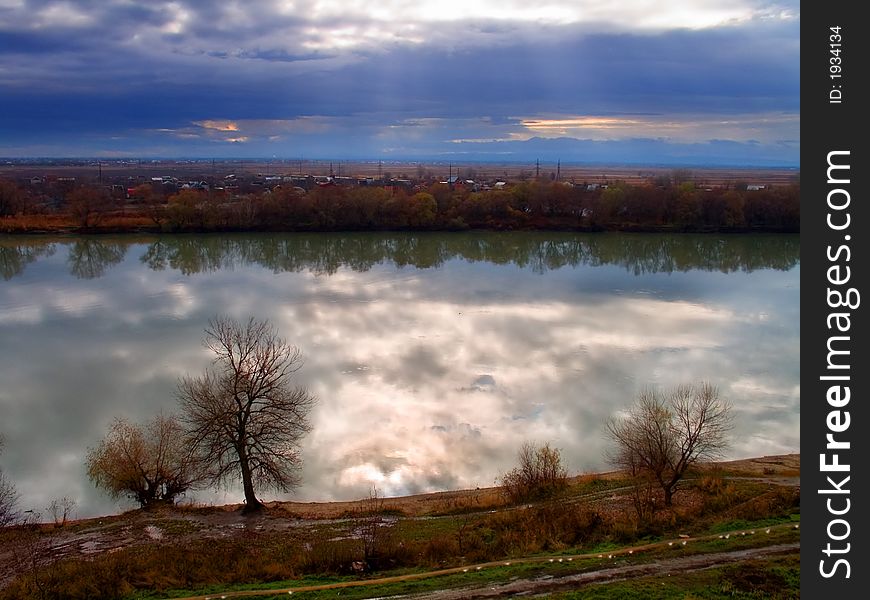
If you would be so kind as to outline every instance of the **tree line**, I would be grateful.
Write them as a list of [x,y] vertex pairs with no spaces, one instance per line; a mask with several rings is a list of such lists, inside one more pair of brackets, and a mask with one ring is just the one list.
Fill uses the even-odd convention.
[[100,186],[80,186],[47,198],[8,182],[0,182],[0,217],[14,218],[26,214],[55,214],[65,216],[73,226],[85,229],[184,231],[348,231],[370,230],[557,229],[593,231],[749,231],[798,232],[800,225],[799,188],[797,184],[750,190],[744,185],[728,187],[698,187],[692,182],[649,182],[638,186],[616,181],[605,186],[570,185],[563,182],[536,180],[519,182],[505,188],[480,191],[437,183],[410,189],[399,186],[317,186],[307,191],[294,187],[279,187],[261,192],[231,195],[225,190],[182,189],[167,196],[146,185],[137,187],[128,200]]

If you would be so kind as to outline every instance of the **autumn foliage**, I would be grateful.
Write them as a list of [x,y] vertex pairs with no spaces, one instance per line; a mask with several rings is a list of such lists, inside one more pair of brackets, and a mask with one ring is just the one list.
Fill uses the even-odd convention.
[[560,451],[547,443],[541,446],[526,441],[521,447],[518,453],[518,465],[501,477],[500,482],[508,499],[514,502],[545,499],[555,496],[567,488],[567,473],[562,463]]
[[[234,194],[221,190],[184,189],[159,194],[144,184],[132,189],[129,198],[116,198],[96,186],[81,186],[51,200],[28,193],[9,182],[0,182],[0,226],[7,231],[64,227],[88,230],[233,231],[322,231],[389,230],[534,229],[652,231],[800,231],[799,186],[795,184],[750,190],[744,185],[700,187],[689,181],[631,185],[617,181],[603,186],[539,180],[518,182],[502,189],[477,190],[438,183],[406,187],[369,185],[351,186],[278,187]],[[53,223],[46,218],[33,220],[35,216],[62,217],[63,224]]]
[[89,449],[86,461],[88,475],[93,483],[114,498],[129,497],[145,508],[161,502],[170,502],[193,486],[198,478],[184,444],[184,431],[178,421],[172,416],[159,415],[145,425],[134,424],[120,418],[113,420],[106,436],[96,447]]

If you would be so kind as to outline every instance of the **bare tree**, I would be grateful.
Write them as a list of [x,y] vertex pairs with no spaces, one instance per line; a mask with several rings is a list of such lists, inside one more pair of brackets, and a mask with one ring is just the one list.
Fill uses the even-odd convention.
[[16,508],[18,496],[14,486],[7,479],[4,473],[0,470],[0,527],[4,527],[14,522],[17,516]]
[[365,567],[370,570],[375,570],[391,542],[391,535],[389,524],[385,518],[385,510],[383,494],[375,487],[371,486],[368,497],[363,499],[355,511],[354,519],[356,523],[353,534],[361,540],[363,548],[363,556]]
[[178,396],[192,447],[210,481],[215,484],[241,478],[245,496],[245,512],[258,511],[264,506],[257,498],[255,487],[265,487],[289,492],[300,483],[298,472],[301,462],[299,442],[310,429],[308,413],[317,400],[303,387],[291,387],[292,376],[302,367],[302,351],[280,338],[270,322],[252,319],[245,324],[226,317],[216,317],[210,321],[203,342],[215,355],[213,366],[200,376],[181,378],[178,387]]
[[651,478],[663,489],[665,505],[670,506],[678,484],[689,467],[701,460],[710,460],[718,457],[728,444],[727,435],[732,426],[730,402],[720,399],[718,389],[706,382],[698,385],[680,385],[663,396],[658,390],[649,390],[642,393],[626,417],[609,419],[606,431],[616,447],[609,459],[614,465],[630,471],[634,475]]
[[[18,515],[16,508],[17,507],[18,495],[14,486],[6,477],[1,468],[0,471],[0,527],[4,527],[14,522]],[[0,436],[0,452],[2,452],[3,439]]]
[[83,187],[75,190],[68,196],[69,211],[72,216],[81,227],[87,227],[96,225],[104,214],[112,206],[112,200],[105,191],[97,188],[87,187]]
[[65,496],[61,499],[53,498],[46,511],[51,515],[56,527],[65,527],[72,518],[76,507],[77,501]]
[[137,501],[144,508],[159,502],[169,502],[192,487],[200,478],[193,461],[185,446],[185,432],[180,422],[173,416],[159,415],[143,427],[118,418],[110,426],[106,436],[97,447],[89,449],[86,461],[87,472],[93,483],[114,498],[129,497]]

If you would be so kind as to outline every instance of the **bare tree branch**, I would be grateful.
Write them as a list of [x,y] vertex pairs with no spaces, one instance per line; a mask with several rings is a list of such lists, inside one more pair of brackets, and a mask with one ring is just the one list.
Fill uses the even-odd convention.
[[680,385],[664,395],[655,390],[643,391],[626,417],[609,419],[606,426],[608,434],[616,447],[609,457],[611,463],[636,475],[643,475],[656,481],[663,491],[666,505],[671,505],[673,494],[688,468],[699,461],[716,459],[728,445],[727,433],[732,429],[731,405],[719,397],[718,390],[707,382],[696,385]]
[[[18,495],[14,486],[6,477],[1,468],[0,470],[0,527],[4,527],[14,522],[18,518],[18,513],[16,509],[18,500]],[[2,453],[3,439],[0,435],[0,453]]]
[[211,366],[202,376],[181,378],[177,392],[192,449],[211,483],[217,485],[241,478],[245,494],[246,511],[262,509],[262,503],[257,499],[255,487],[290,491],[300,484],[298,472],[302,461],[298,442],[311,430],[308,415],[316,400],[304,387],[291,387],[292,376],[303,366],[301,351],[281,338],[269,322],[251,318],[244,324],[226,317],[216,317],[209,322],[202,344],[216,355]]

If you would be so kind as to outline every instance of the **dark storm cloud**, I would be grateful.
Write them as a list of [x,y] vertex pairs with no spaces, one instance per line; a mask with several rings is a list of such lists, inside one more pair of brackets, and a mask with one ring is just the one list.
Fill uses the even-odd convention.
[[64,52],[79,52],[87,49],[92,46],[87,39],[75,38],[70,38],[61,31],[52,31],[35,33],[31,32],[0,30],[0,55],[7,56],[32,55],[41,56]]
[[[683,111],[696,110],[734,112],[768,109],[793,110],[798,107],[798,80],[797,41],[761,28],[755,30],[683,31],[657,35],[599,35],[577,38],[567,35],[557,41],[450,52],[425,48],[393,53],[385,60],[352,67],[359,77],[352,82],[367,94],[361,102],[426,109],[426,103],[414,99],[439,98],[439,109],[427,111],[430,117],[512,116],[545,113],[591,113]],[[348,88],[348,78],[319,75],[318,88],[337,93]]]
[[244,59],[256,59],[269,61],[286,62],[295,62],[304,61],[323,60],[331,58],[335,58],[335,55],[323,54],[318,52],[314,52],[302,54],[294,54],[278,49],[253,49],[251,50],[223,51],[210,51],[206,53],[208,56],[225,59],[233,58]]
[[[477,16],[466,21],[423,21],[418,15],[404,23],[366,14],[355,4],[345,12],[307,2],[291,14],[275,2],[219,3],[190,1],[150,3],[24,1],[19,7],[0,8],[0,52],[6,64],[0,72],[0,154],[22,154],[29,148],[53,148],[60,154],[125,150],[142,153],[262,155],[280,153],[328,154],[433,156],[453,152],[500,156],[503,152],[527,156],[538,152],[519,120],[562,115],[670,115],[676,122],[702,115],[720,116],[769,113],[799,113],[799,19],[758,17],[760,2],[746,20],[702,29],[635,29],[586,23],[546,24]],[[200,120],[290,120],[311,116],[343,119],[318,132],[244,133],[242,145],[189,128]],[[775,146],[765,139],[763,156],[744,150],[754,131],[733,140],[743,144],[733,155],[745,153],[749,162],[796,162],[796,146]],[[453,139],[511,139],[516,147],[455,147]],[[643,159],[663,153],[620,136],[615,154],[624,148]],[[797,123],[789,129],[764,136],[797,139]],[[413,119],[441,119],[417,128],[410,134]],[[699,150],[717,152],[718,148],[690,147],[684,153],[691,159]],[[582,131],[569,131],[567,137],[587,140]],[[486,119],[486,126],[474,131],[472,120]],[[633,137],[654,139],[660,136],[643,132]]]

